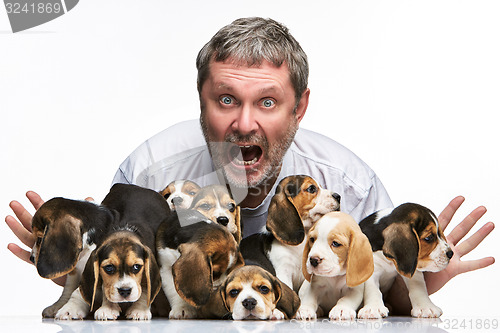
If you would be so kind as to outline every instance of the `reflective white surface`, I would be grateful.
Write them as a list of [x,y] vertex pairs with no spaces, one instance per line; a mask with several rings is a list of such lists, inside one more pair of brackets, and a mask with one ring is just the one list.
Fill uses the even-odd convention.
[[229,332],[310,332],[330,330],[337,332],[357,331],[372,332],[417,332],[488,331],[493,332],[499,330],[477,330],[452,328],[448,319],[415,319],[407,317],[392,317],[382,320],[377,320],[346,322],[332,322],[328,320],[306,321],[234,321],[212,320],[176,320],[156,319],[144,322],[122,320],[105,322],[93,321],[57,321],[49,319],[43,319],[36,317],[0,317],[1,332],[33,332],[37,333],[54,332],[94,333],[103,332],[107,333],[124,332],[136,333],[153,332],[188,332],[188,333],[217,331],[218,333]]

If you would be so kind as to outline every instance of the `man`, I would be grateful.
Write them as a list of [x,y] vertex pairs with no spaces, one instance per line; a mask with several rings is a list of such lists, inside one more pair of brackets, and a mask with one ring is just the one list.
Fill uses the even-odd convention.
[[[284,26],[274,21],[260,18],[238,19],[220,30],[202,49],[197,57],[198,81],[201,113],[200,122],[190,121],[175,125],[148,140],[133,152],[121,165],[113,182],[132,183],[159,190],[175,179],[190,179],[202,186],[215,183],[227,184],[242,208],[244,236],[260,231],[265,225],[270,199],[279,180],[291,174],[307,174],[316,179],[320,185],[340,194],[342,210],[350,214],[358,221],[374,211],[392,206],[389,196],[374,172],[351,152],[332,140],[313,132],[298,129],[308,107],[309,91],[307,87],[308,69],[307,57],[297,42]],[[475,248],[494,228],[493,223],[484,225],[479,231],[454,249],[455,255],[447,269],[439,273],[428,275],[427,282],[429,293],[436,291],[457,274],[491,265],[495,259],[486,258],[469,262],[461,262],[460,257]],[[19,220],[9,216],[5,221],[21,241],[31,247],[34,241],[30,231],[30,215],[18,202],[12,202],[11,207]],[[466,235],[486,210],[482,206],[470,214],[448,237],[453,247]],[[463,201],[463,197],[456,197],[438,218],[445,228]],[[29,253],[11,243],[8,248],[20,258],[27,261]],[[37,194],[28,191],[28,197],[37,209],[43,202]]]

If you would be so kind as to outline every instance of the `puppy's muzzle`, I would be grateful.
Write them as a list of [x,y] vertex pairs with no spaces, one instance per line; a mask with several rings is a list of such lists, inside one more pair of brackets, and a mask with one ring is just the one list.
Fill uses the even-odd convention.
[[178,197],[174,197],[173,199],[172,197],[172,202],[174,205],[175,206],[180,206],[184,200],[182,199],[184,198]]
[[222,216],[218,217],[217,218],[217,223],[222,224],[220,225],[227,226],[229,222],[229,221],[228,217]]
[[254,309],[256,307],[257,303],[257,301],[253,298],[248,298],[242,301],[242,303],[243,307],[248,310],[250,311]]

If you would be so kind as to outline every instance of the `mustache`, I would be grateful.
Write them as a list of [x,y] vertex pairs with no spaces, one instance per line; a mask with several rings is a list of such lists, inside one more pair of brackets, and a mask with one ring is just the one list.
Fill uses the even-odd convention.
[[243,142],[246,144],[251,145],[256,145],[261,147],[265,149],[269,147],[269,144],[267,140],[264,136],[253,134],[243,135],[236,133],[230,133],[226,135],[225,134],[224,141],[226,142],[236,144]]

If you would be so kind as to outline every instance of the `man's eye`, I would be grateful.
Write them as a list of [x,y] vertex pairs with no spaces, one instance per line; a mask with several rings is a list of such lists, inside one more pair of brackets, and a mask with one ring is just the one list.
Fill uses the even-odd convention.
[[270,108],[274,106],[275,105],[275,101],[271,99],[265,99],[262,101],[262,105],[266,108]]
[[221,103],[225,105],[229,105],[233,104],[233,99],[231,97],[227,96],[222,96],[220,99]]

